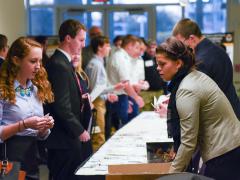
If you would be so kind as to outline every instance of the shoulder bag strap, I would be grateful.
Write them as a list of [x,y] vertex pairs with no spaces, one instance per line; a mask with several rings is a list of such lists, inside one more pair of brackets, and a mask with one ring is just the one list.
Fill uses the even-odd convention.
[[6,142],[4,142],[2,148],[2,157],[1,164],[0,173],[1,175],[5,175],[6,173],[8,162],[6,148]]

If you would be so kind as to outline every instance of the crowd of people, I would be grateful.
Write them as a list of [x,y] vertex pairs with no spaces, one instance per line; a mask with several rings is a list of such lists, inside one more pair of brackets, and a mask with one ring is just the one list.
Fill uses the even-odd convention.
[[[167,109],[167,118],[168,136],[174,139],[174,152],[173,161],[169,172],[186,172],[200,173],[218,180],[233,180],[240,179],[240,175],[237,164],[240,159],[240,103],[233,84],[233,70],[231,61],[226,52],[220,46],[216,45],[202,35],[201,30],[195,22],[189,19],[182,19],[173,27],[172,36],[158,46],[155,40],[148,40],[132,35],[117,36],[114,40],[112,48],[109,38],[103,34],[100,28],[95,26],[89,29],[90,44],[85,47],[85,41],[87,30],[83,24],[76,20],[70,19],[63,22],[59,29],[59,44],[54,53],[49,57],[47,53],[46,38],[21,37],[14,41],[9,48],[7,36],[0,34],[0,142],[7,150],[7,157],[9,161],[20,164],[20,170],[24,172],[26,179],[38,179],[39,154],[46,161],[39,161],[46,163],[49,169],[49,179],[59,180],[72,179],[85,179],[74,174],[77,167],[86,160],[103,145],[113,132],[113,126],[116,131],[129,122],[143,110],[154,110],[151,105],[154,96],[169,94]],[[205,163],[199,168],[199,158]],[[158,113],[163,113],[159,108],[154,109]]]

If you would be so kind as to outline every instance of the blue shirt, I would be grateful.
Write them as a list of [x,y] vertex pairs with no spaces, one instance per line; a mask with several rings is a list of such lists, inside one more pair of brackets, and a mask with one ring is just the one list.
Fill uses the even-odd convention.
[[108,80],[107,74],[104,65],[104,59],[96,55],[95,54],[88,64],[85,70],[86,73],[89,78],[90,84],[90,95],[92,99],[93,102],[95,98],[94,98],[97,93],[98,95],[98,96],[104,100],[108,99],[107,98],[107,94],[110,93],[112,93],[114,90],[114,86],[109,85]]
[[[7,125],[12,124],[25,119],[29,117],[36,116],[43,116],[43,107],[37,96],[37,87],[33,85],[31,81],[29,80],[26,87],[31,89],[29,96],[25,95],[21,95],[19,91],[17,89],[20,85],[18,81],[16,79],[14,82],[14,86],[16,94],[16,103],[12,104],[7,101],[0,99],[0,135],[2,132],[3,126]],[[37,136],[38,134],[38,130],[28,128],[23,131],[16,134],[16,135],[23,136]],[[49,132],[46,137],[49,135],[50,131]],[[3,142],[1,138],[0,142]]]

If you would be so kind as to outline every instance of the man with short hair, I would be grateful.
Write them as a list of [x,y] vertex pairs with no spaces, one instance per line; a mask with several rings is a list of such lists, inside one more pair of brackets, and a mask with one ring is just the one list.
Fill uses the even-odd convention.
[[[119,83],[115,85],[111,86],[109,86],[107,74],[104,65],[104,58],[108,56],[111,49],[109,38],[105,36],[99,36],[94,38],[91,41],[91,45],[94,55],[93,57],[88,64],[85,70],[85,71],[89,78],[89,85],[90,95],[93,102],[94,107],[97,111],[95,121],[96,119],[96,126],[92,128],[96,130],[96,131],[97,132],[93,132],[92,138],[93,150],[96,152],[105,141],[105,120],[106,106],[105,101],[114,102],[118,100],[118,96],[112,92],[119,89],[123,89],[124,85],[124,84]],[[100,132],[99,130],[98,132],[95,127],[99,127]]]
[[189,19],[181,19],[175,26],[172,33],[175,37],[184,43],[188,46],[193,49],[194,53],[199,64],[197,68],[206,74],[213,79],[224,93],[230,102],[235,113],[238,119],[240,120],[240,102],[235,90],[233,83],[233,70],[232,63],[229,57],[225,51],[220,47],[212,42],[208,39],[203,36],[201,31],[197,23]]
[[[127,123],[139,113],[139,106],[140,108],[144,106],[144,102],[142,98],[136,92],[133,86],[133,84],[131,84],[131,73],[133,67],[131,65],[132,58],[137,58],[139,57],[140,45],[140,40],[136,37],[132,35],[128,35],[123,38],[123,41],[120,49],[117,50],[109,59],[107,63],[107,72],[110,84],[114,85],[120,82],[128,82],[124,90],[117,92],[118,96],[118,102],[112,103],[110,108],[112,109],[112,112],[116,112],[122,123],[124,125]],[[130,101],[131,109],[130,107],[131,111],[132,112],[128,113],[128,110],[129,101]]]
[[80,177],[74,175],[76,168],[84,161],[85,154],[91,154],[91,152],[86,152],[85,143],[89,143],[90,139],[89,133],[87,130],[88,127],[84,127],[83,118],[84,112],[81,111],[83,104],[82,93],[75,73],[71,63],[73,56],[80,53],[85,44],[86,30],[83,24],[78,21],[70,19],[63,22],[60,27],[59,32],[60,45],[46,64],[46,69],[48,73],[49,80],[52,86],[55,100],[52,104],[48,104],[46,110],[48,112],[55,118],[55,125],[50,135],[47,140],[48,156],[48,165],[50,172],[54,180],[61,180],[72,179],[70,180],[80,179]]
[[8,40],[6,36],[2,34],[0,34],[0,68],[2,64],[7,55],[7,53],[9,48],[7,42],[8,44]]

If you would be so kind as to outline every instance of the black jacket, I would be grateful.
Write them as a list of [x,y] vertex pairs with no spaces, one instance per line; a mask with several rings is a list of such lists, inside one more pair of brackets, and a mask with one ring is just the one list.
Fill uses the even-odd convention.
[[203,72],[213,79],[224,93],[230,102],[237,117],[240,121],[240,102],[235,90],[235,88],[233,84],[233,68],[232,63],[229,57],[225,51],[220,47],[209,40],[205,38],[199,43],[195,49],[195,52],[197,63],[199,63],[198,67],[198,71],[199,70]]
[[46,69],[48,74],[48,77],[53,89],[55,101],[53,103],[45,105],[45,113],[50,112],[50,115],[52,115],[55,121],[55,124],[50,135],[47,140],[46,144],[48,148],[61,149],[71,148],[71,146],[79,142],[79,136],[83,133],[84,129],[82,124],[81,111],[82,101],[81,94],[75,74],[71,64],[67,58],[63,53],[58,50],[57,49],[46,65]]

